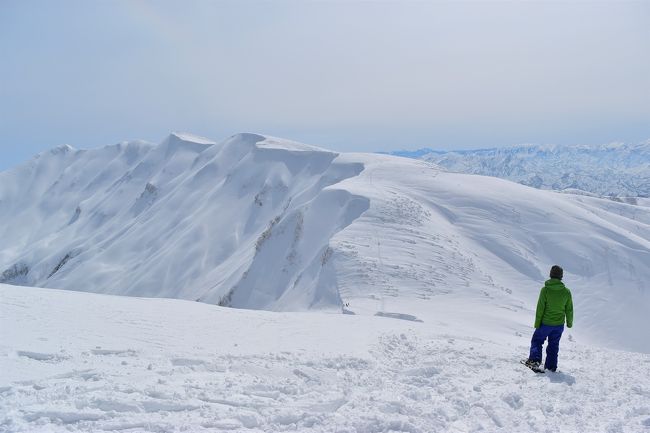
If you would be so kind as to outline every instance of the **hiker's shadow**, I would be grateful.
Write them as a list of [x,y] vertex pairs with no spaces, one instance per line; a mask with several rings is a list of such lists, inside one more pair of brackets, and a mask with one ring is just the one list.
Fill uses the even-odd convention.
[[565,383],[570,386],[576,383],[575,377],[569,374],[562,372],[547,372],[546,376],[550,379],[551,382],[558,383]]

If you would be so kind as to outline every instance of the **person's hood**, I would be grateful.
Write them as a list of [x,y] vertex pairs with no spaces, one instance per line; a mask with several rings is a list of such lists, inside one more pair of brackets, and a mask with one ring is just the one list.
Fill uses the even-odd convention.
[[558,279],[553,278],[551,279],[550,279],[545,282],[545,286],[547,289],[554,290],[558,290],[565,289],[565,287],[562,281]]

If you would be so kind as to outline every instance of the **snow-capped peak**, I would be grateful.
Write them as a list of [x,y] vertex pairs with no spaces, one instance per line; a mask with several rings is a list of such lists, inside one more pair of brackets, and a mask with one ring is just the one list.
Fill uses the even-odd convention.
[[258,147],[261,147],[269,149],[283,149],[293,151],[309,151],[322,152],[333,153],[330,151],[316,146],[304,144],[299,142],[289,140],[266,135],[267,136],[258,136],[262,139],[256,143]]
[[55,147],[50,150],[50,153],[55,155],[58,154],[64,154],[75,151],[75,148],[67,144],[63,144]]
[[197,135],[185,132],[172,132],[169,137],[170,140],[175,138],[181,141],[207,145],[211,145],[216,144],[216,142],[207,138]]

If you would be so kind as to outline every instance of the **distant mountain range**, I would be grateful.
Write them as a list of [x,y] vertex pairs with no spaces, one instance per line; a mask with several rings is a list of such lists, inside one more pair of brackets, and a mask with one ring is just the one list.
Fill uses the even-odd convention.
[[420,159],[435,163],[448,170],[454,172],[492,176],[510,180],[540,189],[565,190],[580,190],[601,196],[618,197],[650,197],[650,140],[636,144],[613,143],[602,145],[583,145],[567,146],[545,145],[521,145],[512,147],[461,151],[441,151],[427,148],[414,151],[394,151],[389,154],[405,157]]

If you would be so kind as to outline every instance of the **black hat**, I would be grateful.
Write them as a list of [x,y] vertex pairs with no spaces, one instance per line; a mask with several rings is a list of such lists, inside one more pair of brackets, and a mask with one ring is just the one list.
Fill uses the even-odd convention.
[[557,265],[553,265],[550,271],[550,278],[555,278],[561,280],[563,277],[563,268]]

